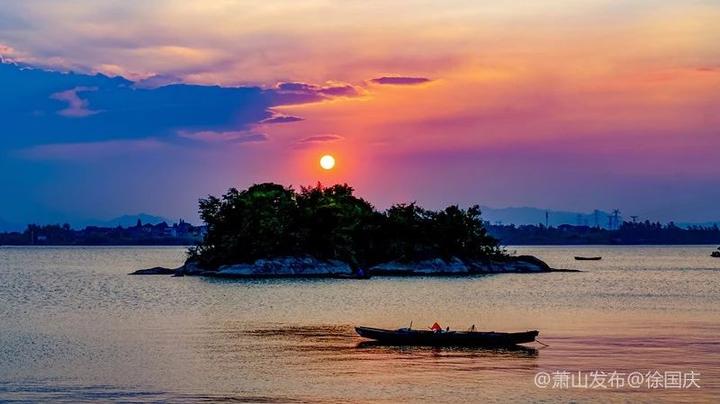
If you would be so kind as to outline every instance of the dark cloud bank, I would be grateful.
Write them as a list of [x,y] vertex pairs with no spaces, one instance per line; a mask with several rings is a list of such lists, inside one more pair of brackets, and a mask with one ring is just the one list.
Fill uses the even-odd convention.
[[[272,107],[321,101],[335,97],[350,97],[358,95],[357,89],[351,85],[335,84],[324,86],[295,82],[278,84],[275,88],[249,87],[229,87],[177,84],[155,87],[138,86],[125,78],[51,71],[5,62],[0,64],[0,120],[2,127],[0,138],[4,149],[21,149],[45,144],[80,143],[153,138],[165,141],[178,141],[219,139],[260,141],[259,135],[240,135],[240,131],[248,131],[257,123],[285,123],[299,121],[303,118],[271,113]],[[200,135],[188,136],[188,132]]]

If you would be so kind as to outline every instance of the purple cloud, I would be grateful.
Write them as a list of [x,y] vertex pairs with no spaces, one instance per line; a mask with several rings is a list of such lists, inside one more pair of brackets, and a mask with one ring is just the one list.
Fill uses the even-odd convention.
[[174,75],[162,74],[158,74],[137,81],[133,83],[134,88],[151,89],[161,87],[173,84],[179,84],[184,82],[180,77]]
[[263,120],[258,123],[263,124],[267,124],[288,123],[300,121],[303,121],[304,119],[300,117],[287,115],[279,115],[279,114]]
[[351,97],[359,95],[358,90],[354,86],[347,84],[337,85],[322,87],[318,90],[320,94],[333,97]]
[[320,143],[331,142],[340,140],[344,139],[343,137],[338,135],[332,134],[325,135],[320,135],[310,136],[299,140],[298,143],[302,144],[313,143]]
[[227,142],[234,143],[240,143],[263,142],[268,140],[268,138],[265,134],[249,131],[226,131],[222,132],[210,131],[206,131],[190,132],[182,131],[177,134],[182,138],[209,143]]
[[313,92],[319,87],[314,85],[298,82],[282,82],[277,84],[277,89],[281,91],[300,92]]
[[62,101],[67,103],[67,107],[57,112],[60,115],[68,117],[84,117],[98,113],[99,111],[93,111],[88,108],[88,101],[79,97],[78,93],[80,92],[97,91],[97,87],[76,87],[72,89],[51,94],[50,98],[56,100]]
[[415,77],[393,76],[385,76],[383,77],[375,78],[370,81],[377,84],[388,85],[415,85],[430,82],[432,79],[421,77]]
[[336,97],[352,97],[360,95],[360,91],[355,86],[344,83],[330,83],[324,86],[299,82],[283,82],[277,84],[274,90],[274,98],[278,104],[284,105],[308,103],[321,101]]

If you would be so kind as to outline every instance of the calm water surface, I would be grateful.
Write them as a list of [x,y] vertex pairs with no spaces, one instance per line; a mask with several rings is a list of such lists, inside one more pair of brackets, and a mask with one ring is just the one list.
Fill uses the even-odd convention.
[[[180,265],[185,256],[182,248],[0,248],[0,401],[64,400],[69,401],[208,401],[225,400],[254,402],[433,401],[629,401],[718,402],[720,394],[720,259],[708,257],[714,246],[683,247],[517,247],[510,250],[537,255],[555,267],[583,269],[583,273],[509,274],[463,278],[377,278],[370,280],[271,280],[243,281],[157,276],[126,276],[128,272],[143,267]],[[360,324],[383,327],[401,327],[413,320],[417,328],[437,322],[459,329],[475,324],[479,329],[502,331],[537,329],[546,347],[514,351],[382,347],[361,345],[351,326]],[[534,385],[535,373],[559,371],[697,371],[701,389],[540,389]],[[574,255],[602,255],[602,262],[575,262]]]

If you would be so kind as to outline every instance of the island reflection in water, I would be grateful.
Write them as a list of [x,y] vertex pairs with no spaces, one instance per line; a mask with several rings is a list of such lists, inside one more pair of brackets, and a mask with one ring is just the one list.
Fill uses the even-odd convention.
[[[571,400],[712,402],[720,393],[720,344],[720,260],[708,257],[707,247],[517,248],[547,260],[554,266],[586,269],[584,273],[514,274],[463,278],[381,278],[369,280],[241,281],[202,278],[132,277],[125,274],[139,267],[180,264],[182,248],[0,248],[0,391],[0,400],[133,401],[171,401],[224,400],[253,402],[356,401],[566,401]],[[546,348],[534,343],[528,350],[502,350],[382,346],[365,341],[354,334],[354,324],[393,328],[405,326],[412,320],[418,328],[436,321],[457,330],[475,324],[479,330],[512,331],[539,329]],[[699,371],[701,389],[655,390],[540,389],[533,383],[536,372],[577,371]],[[603,261],[579,264],[572,260],[574,255],[603,255]]]

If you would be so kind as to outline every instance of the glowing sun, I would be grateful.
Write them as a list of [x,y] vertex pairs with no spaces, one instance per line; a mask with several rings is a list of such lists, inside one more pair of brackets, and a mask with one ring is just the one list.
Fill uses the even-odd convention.
[[323,169],[328,170],[334,168],[335,164],[335,159],[333,156],[329,155],[325,155],[321,157],[320,161],[320,165]]

